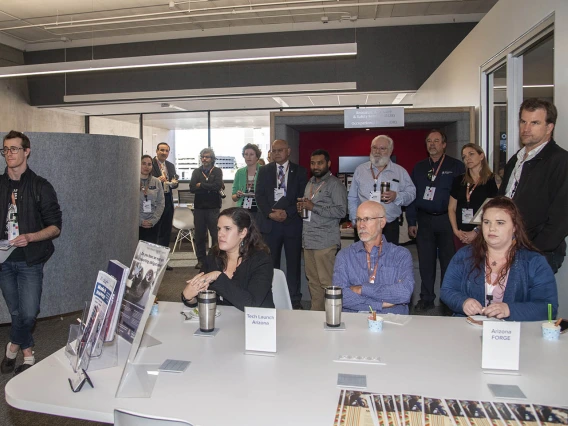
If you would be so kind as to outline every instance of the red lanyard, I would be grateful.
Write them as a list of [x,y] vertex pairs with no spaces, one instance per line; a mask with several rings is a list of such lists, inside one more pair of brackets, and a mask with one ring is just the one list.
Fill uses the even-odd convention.
[[201,172],[203,176],[204,176],[207,182],[208,182],[208,180],[211,174],[214,167],[213,167],[208,171],[210,172],[206,175],[203,170],[202,168]]
[[471,189],[471,191],[469,190],[470,186],[470,183],[467,183],[466,192],[466,199],[468,206],[469,206],[471,195],[473,192],[477,185],[477,183],[475,183]]
[[436,178],[439,172],[445,158],[445,154],[444,154],[436,171],[432,176],[431,181],[433,182]]
[[379,258],[382,252],[382,242],[379,246],[379,249],[376,263],[375,264],[373,271],[371,273],[371,257],[369,252],[366,252],[367,259],[367,263],[369,279],[369,283],[374,283],[377,273],[379,261]]
[[[382,169],[384,170],[378,172],[377,176],[375,176],[373,168],[373,166],[371,163],[370,168],[374,182],[374,190],[376,193],[377,187],[377,183],[381,173],[385,170],[386,166]],[[378,171],[378,168],[377,169]]]

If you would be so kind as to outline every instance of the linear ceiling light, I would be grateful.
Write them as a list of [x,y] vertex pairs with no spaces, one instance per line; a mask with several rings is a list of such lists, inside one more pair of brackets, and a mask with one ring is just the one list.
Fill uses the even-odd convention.
[[393,104],[398,104],[404,99],[407,94],[405,93],[399,93],[395,98],[392,103]]
[[258,61],[268,61],[296,59],[357,56],[357,43],[346,43],[344,44],[334,44],[251,49],[160,55],[92,60],[5,67],[0,67],[0,78],[5,78],[53,74],[112,70],[157,67],[243,62]]

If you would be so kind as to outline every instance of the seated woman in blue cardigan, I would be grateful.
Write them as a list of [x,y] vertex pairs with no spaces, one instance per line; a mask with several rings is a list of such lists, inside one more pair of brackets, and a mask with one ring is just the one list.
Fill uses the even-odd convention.
[[457,315],[481,315],[514,321],[533,321],[546,320],[548,316],[548,304],[552,304],[554,317],[558,306],[557,287],[553,272],[544,257],[537,252],[526,235],[519,211],[511,199],[504,197],[495,197],[484,206],[481,230],[470,246],[463,248],[456,253],[448,266],[441,290],[441,300]]
[[193,307],[197,305],[196,297],[199,291],[208,289],[216,291],[218,297],[217,304],[231,305],[243,311],[246,306],[257,307],[274,308],[272,291],[273,269],[272,260],[268,248],[264,243],[261,235],[249,212],[245,208],[233,207],[222,211],[219,215],[218,222],[218,242],[211,250],[204,263],[200,274],[188,281],[182,293],[182,301],[186,306]]

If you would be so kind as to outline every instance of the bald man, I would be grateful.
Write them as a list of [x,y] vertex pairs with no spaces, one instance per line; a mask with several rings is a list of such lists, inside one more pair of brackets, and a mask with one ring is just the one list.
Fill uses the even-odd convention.
[[255,191],[255,197],[258,205],[257,222],[264,239],[271,252],[274,268],[280,269],[280,263],[282,247],[284,247],[287,268],[286,275],[291,300],[294,309],[302,309],[301,302],[301,282],[302,220],[296,210],[297,198],[303,197],[307,181],[307,174],[306,169],[289,161],[291,150],[286,140],[274,140],[271,149],[271,156],[272,162],[259,169]]
[[379,313],[385,313],[408,314],[408,307],[414,287],[414,279],[412,257],[407,249],[388,242],[382,232],[387,220],[385,208],[379,203],[372,201],[365,201],[359,205],[355,219],[357,224],[360,241],[340,251],[337,256],[334,269],[333,284],[343,288],[343,310],[349,312],[368,311],[370,306]]

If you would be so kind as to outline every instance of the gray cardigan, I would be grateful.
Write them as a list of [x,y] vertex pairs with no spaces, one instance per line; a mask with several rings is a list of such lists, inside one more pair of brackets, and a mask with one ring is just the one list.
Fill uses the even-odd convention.
[[161,217],[164,209],[165,203],[163,187],[159,179],[150,175],[150,180],[147,195],[147,200],[151,202],[151,213],[144,213],[143,207],[143,203],[146,199],[143,190],[143,178],[140,179],[140,196],[139,209],[140,213],[139,226],[141,226],[143,221],[147,220],[151,222],[154,227]]

